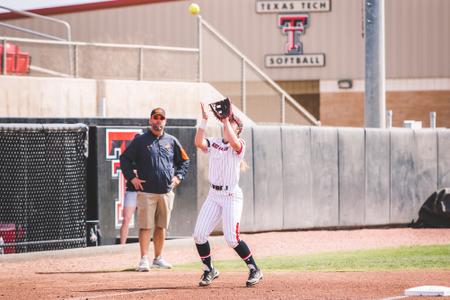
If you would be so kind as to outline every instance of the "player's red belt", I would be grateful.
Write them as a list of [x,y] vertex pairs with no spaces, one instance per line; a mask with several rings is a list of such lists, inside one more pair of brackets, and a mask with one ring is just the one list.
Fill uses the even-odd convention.
[[229,186],[219,186],[212,184],[211,183],[211,187],[216,190],[219,191],[225,190],[225,191],[229,189]]

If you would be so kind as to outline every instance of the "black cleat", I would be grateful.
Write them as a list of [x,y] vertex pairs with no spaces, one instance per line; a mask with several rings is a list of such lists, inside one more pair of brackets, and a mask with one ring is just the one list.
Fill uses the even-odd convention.
[[246,281],[246,285],[247,287],[251,287],[257,284],[261,280],[263,279],[263,275],[260,269],[250,269],[249,274],[248,280]]
[[207,286],[211,284],[213,280],[219,277],[219,273],[214,267],[211,271],[207,271],[205,270],[203,274],[199,283],[199,286]]

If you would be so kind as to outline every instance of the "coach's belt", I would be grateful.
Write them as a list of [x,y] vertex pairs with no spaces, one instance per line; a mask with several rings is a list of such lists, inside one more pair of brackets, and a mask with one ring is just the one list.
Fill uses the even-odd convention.
[[229,186],[217,186],[213,184],[211,184],[211,187],[216,190],[219,191],[225,190],[225,191],[229,189]]

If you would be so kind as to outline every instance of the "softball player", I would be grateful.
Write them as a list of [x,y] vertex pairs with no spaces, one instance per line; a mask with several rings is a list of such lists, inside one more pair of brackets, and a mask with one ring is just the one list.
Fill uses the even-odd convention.
[[229,247],[233,248],[249,267],[249,275],[245,286],[250,287],[258,283],[263,277],[262,273],[256,264],[250,250],[244,241],[239,239],[239,224],[241,216],[243,203],[243,194],[238,184],[241,165],[245,151],[245,142],[238,137],[242,130],[242,122],[234,116],[222,119],[224,138],[204,138],[208,116],[202,103],[201,106],[203,119],[196,133],[195,142],[196,147],[209,154],[209,173],[210,189],[207,198],[202,207],[198,216],[194,232],[194,238],[198,252],[204,266],[204,271],[198,286],[208,286],[213,280],[219,276],[219,272],[214,268],[212,262],[208,237],[222,218],[224,236]]

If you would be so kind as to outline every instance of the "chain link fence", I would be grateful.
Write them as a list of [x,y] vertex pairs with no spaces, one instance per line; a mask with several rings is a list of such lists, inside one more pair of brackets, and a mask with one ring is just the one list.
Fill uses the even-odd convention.
[[0,162],[2,169],[0,176],[0,253],[15,253],[73,248],[86,246],[86,214],[87,192],[86,181],[87,143],[88,127],[82,124],[70,125],[40,125],[0,124]]

